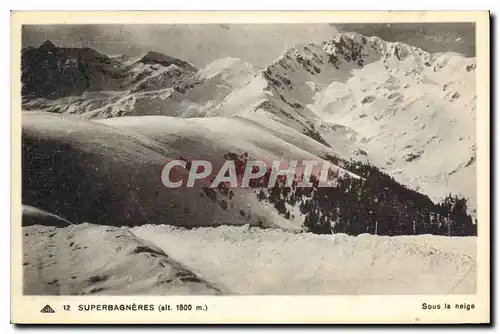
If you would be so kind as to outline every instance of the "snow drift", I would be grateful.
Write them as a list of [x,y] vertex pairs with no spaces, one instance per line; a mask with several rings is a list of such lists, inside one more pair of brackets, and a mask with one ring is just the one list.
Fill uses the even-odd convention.
[[84,224],[61,228],[37,225],[24,227],[24,289],[27,294],[96,294],[112,295],[133,294],[254,294],[259,295],[366,294],[473,294],[476,290],[476,238],[452,238],[433,236],[384,237],[369,235],[354,237],[343,235],[292,234],[281,230],[223,226],[215,228],[200,228],[188,230],[165,225],[158,226],[146,225],[131,229]]
[[23,266],[24,274],[24,293],[28,295],[63,295],[106,294],[124,295],[129,294],[152,294],[156,295],[171,294],[179,295],[190,294],[202,294],[206,295],[221,294],[221,290],[198,276],[171,258],[158,247],[138,238],[126,228],[120,228],[87,224],[74,225],[64,228],[56,228],[52,226],[37,225],[23,228],[24,248]]
[[250,228],[246,226],[234,227],[225,226],[188,230],[167,226],[155,226],[148,225],[132,228],[133,233],[156,244],[182,263],[194,268],[210,281],[219,282],[231,293],[242,294],[447,294],[473,294],[476,290],[476,237],[456,238],[429,235],[389,237],[371,235],[349,236],[342,234],[333,235],[297,234],[271,229]]

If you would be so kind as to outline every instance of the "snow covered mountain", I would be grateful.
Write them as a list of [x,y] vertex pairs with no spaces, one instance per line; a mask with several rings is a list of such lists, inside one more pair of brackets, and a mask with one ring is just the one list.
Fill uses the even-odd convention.
[[475,123],[475,58],[468,58],[455,54],[430,54],[420,49],[401,43],[388,43],[376,37],[367,37],[352,33],[343,33],[321,44],[299,45],[288,51],[254,78],[252,82],[229,95],[210,115],[241,115],[253,119],[271,118],[306,134],[319,141],[347,154],[355,159],[368,161],[391,174],[399,181],[421,190],[435,198],[441,198],[451,191],[467,197],[475,203],[475,127],[470,125]]
[[[466,58],[458,54],[433,54],[400,42],[386,42],[377,37],[367,37],[354,33],[341,33],[322,43],[298,45],[287,51],[265,69],[256,71],[246,62],[233,58],[217,60],[197,72],[191,64],[152,52],[137,60],[115,57],[111,62],[123,61],[112,68],[125,68],[128,74],[124,90],[116,90],[112,84],[102,90],[53,100],[33,99],[24,104],[24,109],[83,115],[87,118],[104,118],[121,116],[162,115],[188,118],[193,117],[240,116],[264,124],[270,119],[296,130],[335,150],[344,156],[373,164],[392,175],[399,181],[425,193],[438,201],[450,192],[466,196],[474,207],[475,200],[475,127],[469,125],[475,123],[475,58]],[[44,44],[39,49],[39,53],[46,54],[51,47]]]
[[[27,293],[183,293],[193,294],[248,293],[400,293],[412,288],[415,293],[437,293],[443,285],[448,293],[470,293],[475,291],[475,239],[467,238],[464,249],[459,248],[464,240],[424,239],[426,234],[474,235],[475,226],[466,210],[474,211],[476,185],[475,58],[449,53],[433,54],[400,42],[388,42],[354,33],[340,33],[325,42],[296,45],[260,71],[243,60],[230,57],[217,60],[200,69],[184,61],[154,52],[133,58],[122,55],[106,56],[92,49],[60,48],[47,41],[41,47],[22,50],[23,135],[22,141],[22,195],[26,269],[25,284]],[[161,182],[162,169],[169,159],[208,159],[216,171],[227,159],[249,159],[266,160],[314,160],[331,165],[338,186],[327,190],[276,187],[236,188],[226,191],[201,187],[167,189]],[[304,274],[288,281],[292,269],[275,263],[295,254],[298,248],[306,250],[312,260]],[[93,276],[83,269],[86,259],[99,251],[91,244],[98,234],[104,261],[115,256],[121,260],[111,266],[92,265]],[[242,253],[263,254],[275,264],[267,267],[257,260],[251,270],[243,268],[235,257],[243,243]],[[241,284],[262,266],[270,275],[268,284]],[[53,251],[53,244],[75,238],[68,250],[76,263],[67,260],[67,250]],[[69,276],[49,263],[52,256],[76,273]],[[40,275],[35,264],[40,253],[49,264]],[[420,267],[410,270],[401,259],[418,259]],[[362,264],[350,272],[337,269],[353,262]],[[323,281],[305,284],[319,270]],[[54,272],[56,282],[40,277]],[[424,234],[420,236],[388,238],[403,234]],[[468,199],[449,198],[441,202],[448,193]],[[122,275],[130,281],[130,290],[123,284]],[[422,284],[413,284],[416,276],[423,277]],[[384,276],[389,261],[391,278]],[[189,171],[179,167],[177,171],[184,176]],[[344,231],[361,237],[346,237]],[[328,234],[320,236],[304,232]]]
[[[23,110],[40,110],[57,113],[82,115],[87,118],[104,118],[124,116],[159,115],[182,117],[203,116],[206,112],[219,104],[232,90],[241,86],[248,81],[253,73],[252,65],[235,58],[228,58],[215,61],[199,71],[193,66],[183,61],[155,52],[150,52],[142,57],[134,58],[123,56],[115,56],[108,59],[117,68],[121,69],[124,77],[118,89],[111,86],[107,89],[94,90],[89,88],[82,95],[74,94],[58,93],[67,96],[54,99],[51,93],[39,98],[34,98],[33,94],[24,94]],[[32,80],[26,76],[23,81],[27,81],[24,85],[29,86]],[[50,73],[54,70],[58,76],[59,71],[54,69],[43,73]],[[31,68],[26,66],[26,73],[31,72]]]
[[[148,92],[175,86],[192,76],[197,70],[194,66],[184,61],[151,51],[142,57],[134,58],[123,56],[115,56],[109,57],[89,48],[60,48],[48,41],[38,48],[27,48],[22,51],[22,81],[23,109],[30,110],[42,110],[52,112],[74,114],[83,114],[87,117],[111,117],[124,115],[144,103],[144,99],[151,100],[152,96]],[[142,92],[137,97],[133,92]]]

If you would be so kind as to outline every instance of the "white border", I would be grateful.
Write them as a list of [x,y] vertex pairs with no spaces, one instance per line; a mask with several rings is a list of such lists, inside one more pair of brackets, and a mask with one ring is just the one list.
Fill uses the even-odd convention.
[[[352,1],[341,3],[335,3],[335,8],[325,6],[326,1],[311,0],[307,1],[299,1],[291,0],[283,3],[255,0],[248,4],[234,3],[236,2],[213,1],[209,4],[205,1],[186,0],[175,4],[166,4],[162,1],[149,1],[142,9],[256,9],[261,10],[284,9],[397,9],[457,9],[483,9],[498,8],[498,1],[490,1],[476,0],[472,2],[452,2],[450,6],[430,0],[422,0],[412,4],[407,2],[379,0],[375,2],[371,1],[358,1],[355,5]],[[42,3],[38,1],[18,1],[14,4],[3,2],[7,5],[14,5],[16,10],[25,9],[78,9],[88,10],[95,9],[137,9],[137,3],[124,3],[119,0],[109,0],[105,2],[92,0],[71,3],[60,1],[49,0]],[[10,152],[10,113],[4,111],[10,110],[9,100],[10,96],[10,52],[2,52],[1,57],[2,70],[3,100],[4,112],[0,113],[2,118],[0,122],[2,127],[0,143],[3,152]],[[10,188],[3,185],[1,194],[0,205],[4,223],[10,219]],[[10,261],[9,234],[6,229],[2,235],[4,248],[4,252],[1,252],[1,258],[5,268]],[[10,16],[8,10],[3,10],[3,28],[1,34],[5,43],[10,44],[9,24]],[[7,311],[10,307],[7,297],[11,292],[4,283],[2,313],[5,317],[1,323],[5,326],[8,322]],[[3,180],[2,185],[10,184],[10,160],[1,165]],[[498,97],[498,86],[493,94]],[[9,326],[7,332],[13,331],[13,327]],[[494,154],[498,154],[498,143]],[[500,201],[494,205],[499,207]],[[494,49],[498,50],[496,44]]]

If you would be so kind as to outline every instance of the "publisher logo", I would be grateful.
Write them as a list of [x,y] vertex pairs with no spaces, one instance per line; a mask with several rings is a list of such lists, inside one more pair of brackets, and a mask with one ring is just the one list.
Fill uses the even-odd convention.
[[43,307],[40,312],[43,313],[55,313],[55,310],[49,305],[47,305]]

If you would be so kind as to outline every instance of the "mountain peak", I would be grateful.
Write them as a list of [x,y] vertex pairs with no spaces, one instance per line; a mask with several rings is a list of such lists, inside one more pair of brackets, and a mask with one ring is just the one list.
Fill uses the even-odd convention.
[[150,51],[138,61],[144,64],[159,64],[163,66],[169,66],[173,64],[185,69],[192,71],[197,71],[197,68],[185,61],[175,58],[171,57],[159,52],[154,51]]
[[201,79],[207,79],[215,77],[220,75],[226,79],[236,76],[245,76],[253,74],[254,72],[253,66],[249,63],[238,58],[230,57],[226,57],[214,61],[210,63],[206,66],[198,71],[196,76]]
[[42,44],[40,45],[39,50],[43,50],[52,51],[56,49],[57,48],[49,39]]

